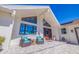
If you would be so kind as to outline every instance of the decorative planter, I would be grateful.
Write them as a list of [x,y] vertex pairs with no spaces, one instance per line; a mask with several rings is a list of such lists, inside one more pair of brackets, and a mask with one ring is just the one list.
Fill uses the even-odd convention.
[[36,40],[34,38],[32,41],[32,45],[35,45],[36,44]]

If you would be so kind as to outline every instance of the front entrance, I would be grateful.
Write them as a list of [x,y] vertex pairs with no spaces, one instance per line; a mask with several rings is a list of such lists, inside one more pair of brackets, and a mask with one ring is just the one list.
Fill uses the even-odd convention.
[[79,45],[79,27],[76,27],[75,30],[78,43]]
[[45,28],[43,29],[44,33],[44,36],[46,40],[52,40],[52,33],[51,29]]

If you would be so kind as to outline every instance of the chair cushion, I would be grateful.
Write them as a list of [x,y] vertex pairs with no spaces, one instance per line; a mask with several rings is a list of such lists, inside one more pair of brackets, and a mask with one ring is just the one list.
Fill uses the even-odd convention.
[[31,41],[32,40],[26,37],[22,37],[23,43],[30,43]]

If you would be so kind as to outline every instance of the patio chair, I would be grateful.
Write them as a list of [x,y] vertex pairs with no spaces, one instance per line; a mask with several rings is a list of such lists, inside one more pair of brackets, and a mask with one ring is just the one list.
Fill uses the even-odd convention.
[[30,39],[26,37],[21,37],[20,44],[21,47],[26,47],[31,45],[31,39]]
[[44,43],[44,39],[40,36],[37,36],[36,39],[36,44],[43,44]]

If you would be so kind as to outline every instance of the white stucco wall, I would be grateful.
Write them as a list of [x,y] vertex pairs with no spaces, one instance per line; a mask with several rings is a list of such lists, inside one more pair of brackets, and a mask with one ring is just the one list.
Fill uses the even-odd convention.
[[0,36],[6,37],[5,38],[5,42],[3,44],[3,49],[6,49],[4,50],[8,49],[11,38],[11,34],[13,25],[12,17],[11,17],[10,13],[8,13],[0,11]]
[[[75,44],[79,43],[77,41],[76,32],[75,34],[75,29],[73,28],[76,28],[72,25],[73,26],[69,27],[69,33],[70,37],[69,38],[70,40],[69,41],[73,43],[77,43]],[[73,30],[73,32],[70,31]]]
[[[64,37],[66,38],[66,42],[68,42],[78,44],[77,37],[76,36],[75,29],[74,28],[78,26],[76,25],[71,25],[67,27],[65,27],[67,31],[67,34],[61,34],[61,38]],[[74,32],[71,31],[72,29],[73,31]]]

